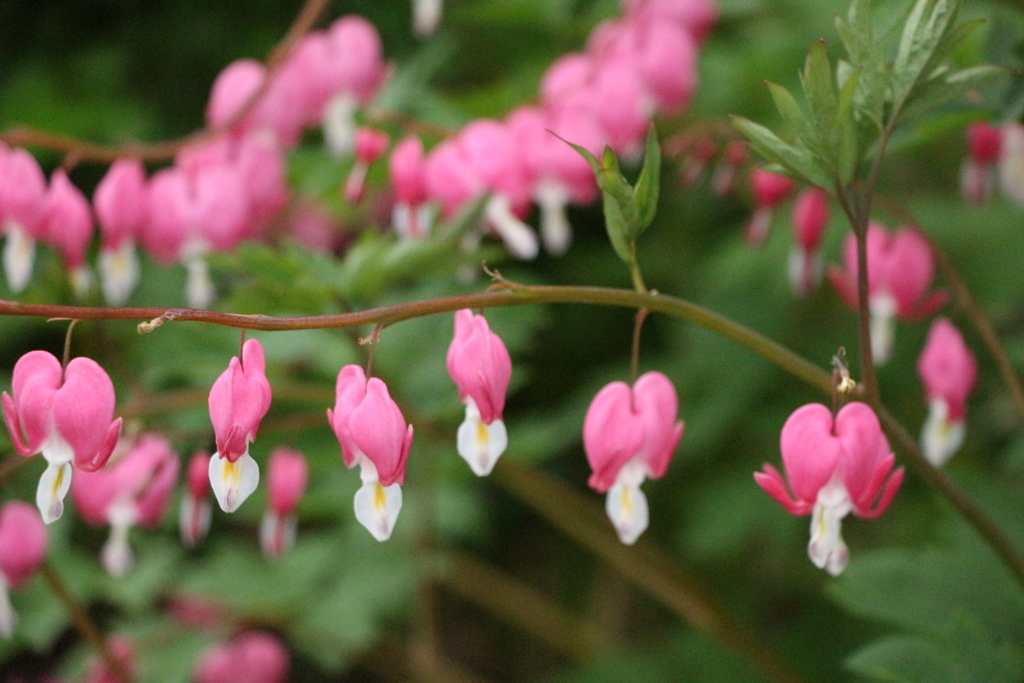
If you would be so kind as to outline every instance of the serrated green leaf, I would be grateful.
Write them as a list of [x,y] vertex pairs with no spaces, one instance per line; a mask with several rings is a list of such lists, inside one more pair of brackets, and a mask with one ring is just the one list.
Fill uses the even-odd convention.
[[650,225],[656,215],[660,186],[661,151],[654,126],[652,124],[647,133],[644,163],[634,189],[634,193],[638,216],[636,225],[631,226],[628,236],[634,240]]
[[753,148],[766,159],[783,167],[787,173],[830,191],[835,189],[826,169],[822,168],[809,150],[786,143],[773,132],[765,127],[739,116],[731,116],[731,124],[747,138]]
[[934,63],[938,48],[947,35],[959,9],[960,0],[917,0],[905,24],[896,58],[893,65],[893,101],[895,107],[899,108],[920,79],[929,76],[925,68]]

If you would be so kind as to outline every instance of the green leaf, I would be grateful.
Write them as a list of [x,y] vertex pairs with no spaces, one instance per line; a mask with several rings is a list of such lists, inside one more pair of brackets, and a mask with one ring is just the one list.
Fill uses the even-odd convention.
[[862,71],[858,69],[844,75],[839,95],[835,121],[835,125],[839,136],[836,153],[836,164],[840,182],[846,185],[853,180],[860,157],[860,151],[858,143],[857,126],[854,116],[854,102],[860,82]]
[[805,68],[801,75],[806,98],[810,108],[815,129],[823,142],[829,139],[837,105],[834,81],[824,41],[819,39],[811,48],[806,59]]
[[927,76],[926,67],[934,63],[938,48],[946,36],[959,9],[960,0],[917,0],[905,24],[893,68],[893,98],[894,106],[899,107],[921,78]]
[[768,161],[779,164],[789,173],[810,183],[828,190],[833,190],[834,186],[827,172],[815,158],[809,150],[786,143],[773,132],[765,127],[739,116],[731,116],[731,123],[740,133],[746,136],[752,147]]
[[807,142],[814,138],[813,129],[803,109],[789,91],[782,86],[769,81],[766,84],[778,110],[783,119],[793,130],[798,139]]
[[900,121],[907,121],[959,99],[971,91],[986,87],[1001,78],[1008,76],[1010,72],[1006,68],[984,64],[946,74],[941,74],[920,89],[920,94],[907,101],[900,115]]
[[648,132],[643,166],[634,188],[634,193],[638,214],[638,223],[631,228],[629,237],[635,240],[651,223],[656,215],[660,186],[661,152],[654,126],[650,125]]

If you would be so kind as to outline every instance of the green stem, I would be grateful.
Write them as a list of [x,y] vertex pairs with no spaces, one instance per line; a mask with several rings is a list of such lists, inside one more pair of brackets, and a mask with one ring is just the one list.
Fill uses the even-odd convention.
[[94,648],[103,660],[106,666],[116,679],[122,683],[130,683],[132,678],[127,670],[123,661],[117,658],[104,639],[102,634],[92,621],[85,610],[50,564],[44,561],[39,567],[39,571],[53,593],[61,603],[79,634]]

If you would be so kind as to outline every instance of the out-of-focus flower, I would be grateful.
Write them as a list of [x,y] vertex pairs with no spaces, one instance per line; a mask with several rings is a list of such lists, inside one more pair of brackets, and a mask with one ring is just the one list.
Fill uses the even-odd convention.
[[965,433],[966,402],[975,384],[977,377],[976,360],[957,329],[946,318],[938,318],[932,324],[925,347],[918,361],[918,374],[924,386],[929,406],[929,412],[921,434],[922,450],[931,463],[940,468],[962,445]]

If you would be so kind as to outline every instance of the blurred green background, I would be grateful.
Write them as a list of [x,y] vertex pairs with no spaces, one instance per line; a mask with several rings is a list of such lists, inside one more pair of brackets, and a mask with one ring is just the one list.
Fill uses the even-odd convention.
[[[158,532],[132,532],[138,565],[125,580],[108,579],[96,559],[106,532],[87,527],[71,512],[50,528],[50,560],[103,629],[134,638],[142,681],[186,682],[202,649],[241,628],[262,627],[282,636],[292,653],[292,681],[694,682],[770,680],[734,640],[684,618],[687,604],[712,605],[808,681],[1019,681],[1024,675],[1024,593],[970,529],[918,479],[910,475],[888,513],[871,523],[850,517],[844,527],[852,563],[837,580],[814,568],[806,558],[807,520],[790,517],[755,485],[750,473],[779,459],[778,430],[795,407],[822,398],[743,348],[681,321],[651,315],[645,326],[639,369],[664,371],[677,386],[686,431],[666,478],[646,485],[652,524],[636,552],[616,549],[600,497],[585,487],[588,471],[580,440],[583,414],[601,385],[628,376],[631,311],[565,305],[488,310],[488,320],[512,351],[515,375],[505,415],[510,445],[493,479],[477,480],[455,454],[454,437],[463,409],[443,364],[453,322],[448,314],[402,323],[382,333],[373,366],[416,429],[403,511],[392,540],[377,544],[352,517],[358,474],[345,470],[325,415],[341,365],[366,361],[357,339],[371,330],[252,333],[265,347],[275,402],[251,451],[260,463],[278,443],[302,449],[313,472],[293,553],[273,564],[260,558],[256,530],[265,502],[262,488],[234,515],[215,514],[211,535],[197,552],[183,550],[177,536],[177,498]],[[106,143],[173,138],[200,127],[211,82],[236,57],[265,58],[299,11],[296,1],[7,1],[0,4],[0,129],[26,125]],[[405,253],[386,230],[387,178],[375,169],[368,209],[343,207],[334,190],[349,167],[327,156],[312,133],[291,159],[290,178],[298,197],[323,201],[353,238],[344,254],[313,254],[285,240],[211,258],[222,311],[278,315],[327,313],[485,289],[486,279],[460,280],[459,267],[485,259],[513,281],[630,287],[628,274],[608,246],[598,207],[572,210],[575,240],[568,256],[526,264],[510,261],[491,245],[467,258],[449,245]],[[447,2],[440,32],[424,42],[411,36],[409,2],[333,2],[320,25],[341,14],[361,13],[376,25],[396,70],[379,106],[451,129],[479,116],[499,116],[535,96],[541,74],[558,55],[581,48],[594,25],[620,11],[613,0],[467,0]],[[855,317],[827,285],[800,301],[789,290],[785,268],[791,237],[788,202],[778,213],[766,248],[752,251],[741,237],[752,206],[744,185],[725,199],[710,193],[705,177],[686,190],[676,180],[683,159],[666,159],[659,214],[638,247],[648,286],[727,314],[825,367],[839,346],[856,349]],[[1024,106],[1017,75],[976,103],[958,103],[904,132],[884,168],[880,192],[908,207],[950,257],[995,324],[1017,368],[1024,366],[1024,278],[1020,278],[1024,209],[1000,198],[981,208],[966,206],[957,190],[966,121],[1017,119]],[[77,326],[73,353],[93,357],[113,376],[119,411],[134,428],[168,433],[183,456],[214,445],[206,407],[207,390],[238,348],[238,331],[176,322],[140,338],[132,323],[107,321]],[[661,136],[723,122],[733,112],[767,124],[777,123],[763,80],[794,87],[808,45],[821,37],[839,55],[832,19],[846,4],[836,0],[720,0],[721,21],[701,52],[701,85],[689,112],[658,124]],[[1010,395],[960,310],[946,308],[979,358],[980,380],[969,405],[966,445],[948,466],[953,477],[1024,547],[1024,435]],[[38,680],[48,675],[80,676],[89,652],[39,578],[13,599],[23,622],[12,642],[0,642],[0,678]],[[928,325],[899,325],[894,358],[880,371],[883,399],[916,434],[927,410],[915,368]],[[1018,3],[968,1],[963,12],[990,19],[957,58],[1020,67],[1024,56],[1024,17]],[[65,324],[3,317],[0,321],[0,384],[8,389],[14,361],[32,348],[60,353]],[[147,264],[131,305],[182,306],[184,270]],[[25,302],[72,303],[58,259],[43,248]],[[0,499],[30,499],[43,464],[37,457],[14,469],[5,462]],[[167,606],[186,598],[214,603],[220,616],[211,629],[188,627],[170,617]],[[834,264],[847,226],[835,206],[824,251]],[[88,195],[106,168],[83,162],[70,175]],[[898,18],[905,2],[877,1],[882,18]],[[34,149],[47,169],[61,161],[56,154]],[[4,432],[0,457],[17,459]]]

